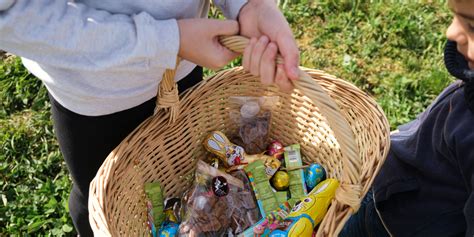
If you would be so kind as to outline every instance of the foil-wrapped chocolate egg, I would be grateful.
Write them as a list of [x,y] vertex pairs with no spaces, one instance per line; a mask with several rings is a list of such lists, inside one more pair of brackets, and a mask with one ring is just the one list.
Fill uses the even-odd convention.
[[312,190],[315,186],[325,178],[325,171],[323,167],[319,164],[311,164],[305,171],[305,180],[308,190]]
[[284,149],[284,148],[283,144],[279,141],[275,140],[276,141],[272,141],[267,148],[267,154],[274,157],[279,159],[279,160],[283,159]]
[[166,237],[177,236],[179,229],[179,225],[180,224],[169,221],[165,221],[162,225],[159,232],[159,237]]
[[274,188],[279,191],[283,191],[288,189],[289,185],[289,176],[287,172],[283,171],[277,171],[271,179],[271,183]]

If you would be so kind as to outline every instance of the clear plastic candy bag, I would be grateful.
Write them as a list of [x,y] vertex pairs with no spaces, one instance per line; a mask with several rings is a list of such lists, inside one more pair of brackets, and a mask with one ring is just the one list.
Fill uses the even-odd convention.
[[238,130],[234,132],[234,136],[232,139],[236,144],[242,146],[248,154],[255,154],[264,152],[266,150],[270,125],[271,123],[272,110],[277,104],[279,100],[279,96],[263,97],[243,97],[236,96],[228,98],[231,106],[230,111],[230,117],[233,122],[237,124]]
[[201,161],[198,161],[195,178],[194,186],[183,196],[183,205],[185,213],[179,231],[179,236],[202,236],[208,237],[233,236],[238,235],[258,221],[261,217],[254,197],[249,185],[246,175],[241,171],[234,173],[235,177],[219,170]]

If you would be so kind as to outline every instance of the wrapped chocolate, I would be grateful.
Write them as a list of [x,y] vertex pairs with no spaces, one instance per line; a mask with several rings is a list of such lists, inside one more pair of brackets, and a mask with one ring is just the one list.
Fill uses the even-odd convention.
[[183,206],[185,209],[184,217],[179,229],[179,236],[220,236],[237,235],[254,224],[260,217],[256,202],[251,191],[249,182],[243,174],[236,173],[235,177],[214,168],[201,161],[198,161],[195,178],[194,186],[183,198]]
[[274,140],[276,141],[272,141],[267,148],[267,154],[276,158],[280,160],[282,160],[284,157],[284,147],[282,143],[278,141]]
[[274,188],[279,191],[283,191],[288,189],[289,185],[289,176],[287,172],[283,171],[277,171],[271,179],[271,183]]
[[[289,177],[289,189],[291,197],[289,200],[289,202],[292,206],[303,197],[307,194],[307,191],[304,176],[304,171],[301,169],[294,170],[288,171]],[[284,155],[286,168],[289,169],[296,167],[301,167],[303,163],[302,164],[302,159],[300,151],[300,144],[294,144],[289,146],[285,147],[285,151]]]
[[291,209],[288,202],[284,202],[278,206],[280,207],[275,210],[270,212],[264,219],[260,221],[250,229],[246,230],[242,235],[242,237],[252,237],[267,236],[273,230],[284,227],[284,220],[288,215]]
[[165,220],[171,221],[176,223],[180,223],[181,221],[182,212],[181,211],[181,200],[178,198],[169,198],[165,200],[164,205]]
[[259,205],[261,213],[265,215],[278,208],[278,201],[274,192],[273,191],[268,179],[265,173],[264,163],[260,160],[256,160],[244,168],[249,178],[251,183]]
[[163,196],[160,183],[158,182],[151,183],[144,183],[144,189],[146,196],[146,200],[148,220],[148,225],[151,232],[153,236],[156,236],[157,230],[161,225],[165,218]]
[[315,186],[323,180],[324,180],[325,176],[325,171],[323,167],[319,164],[312,164],[307,168],[305,170],[305,180],[308,190],[312,190]]
[[301,199],[291,210],[291,211],[282,222],[283,225],[273,230],[269,235],[271,237],[282,237],[305,236],[312,236],[313,230],[323,219],[327,212],[329,206],[335,196],[336,190],[339,186],[339,182],[334,179],[327,179],[318,184],[309,194]]
[[286,191],[279,191],[275,193],[278,203],[280,204],[284,203],[288,201],[288,192]]
[[179,228],[179,224],[171,221],[164,221],[161,226],[160,231],[158,236],[161,237],[173,237],[177,236]]
[[273,107],[277,105],[279,97],[275,96],[269,97],[249,97],[235,96],[229,98],[230,110],[230,117],[237,125],[238,131],[234,132],[238,135],[238,139],[234,141],[242,146],[248,154],[254,154],[263,153],[266,149],[270,125],[271,123],[271,116]]
[[261,154],[251,155],[247,154],[243,148],[232,143],[229,140],[222,132],[218,131],[212,131],[204,141],[203,146],[210,152],[218,156],[227,166],[231,167],[235,166],[240,167],[244,167],[244,165],[251,163],[257,160],[263,160],[265,168],[265,172],[270,178],[278,170],[281,164],[279,160],[274,157]]

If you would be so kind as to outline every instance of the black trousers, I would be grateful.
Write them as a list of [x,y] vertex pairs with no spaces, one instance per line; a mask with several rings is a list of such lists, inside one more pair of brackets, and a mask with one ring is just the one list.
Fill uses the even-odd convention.
[[[156,98],[152,98],[148,101],[133,108],[107,115],[99,116],[86,116],[75,113],[65,108],[50,96],[52,117],[55,132],[61,152],[64,158],[73,181],[72,189],[69,199],[69,204],[70,214],[77,232],[81,236],[93,236],[88,217],[88,205],[89,185],[101,165],[110,152],[131,132],[146,119],[153,114]],[[202,67],[197,67],[187,76],[178,82],[178,89],[181,92],[194,85],[202,80]]]

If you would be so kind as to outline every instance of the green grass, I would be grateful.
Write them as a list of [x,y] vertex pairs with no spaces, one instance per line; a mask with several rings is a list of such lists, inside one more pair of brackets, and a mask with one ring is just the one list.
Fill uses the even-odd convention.
[[[352,82],[375,98],[384,110],[393,129],[398,125],[411,120],[429,104],[441,90],[453,80],[445,70],[442,59],[442,53],[445,40],[444,33],[451,18],[445,4],[437,2],[392,4],[382,3],[362,3],[358,1],[325,1],[310,4],[303,1],[299,4],[290,4],[296,1],[289,1],[283,10],[293,29],[301,48],[301,64],[307,67],[320,69],[341,78]],[[74,233],[68,214],[67,199],[71,183],[52,131],[47,94],[42,84],[25,70],[18,58],[0,61],[0,199],[0,235],[62,236]],[[241,61],[237,60],[231,66],[238,65]]]
[[32,235],[49,234],[58,236],[67,234],[73,231],[72,223],[68,215],[67,201],[71,183],[63,160],[53,134],[46,91],[39,81],[27,72],[22,66],[19,58],[10,58],[0,64],[0,145],[1,149],[0,160],[0,184],[1,188],[0,195],[0,236],[6,233],[14,235]]
[[[343,4],[325,3],[309,5],[301,5],[291,6],[286,14],[289,21],[295,26],[294,31],[301,45],[302,57],[302,65],[307,67],[323,69],[329,73],[350,81],[354,83],[360,88],[374,96],[383,108],[393,128],[412,119],[426,107],[444,87],[448,85],[452,80],[445,69],[442,56],[445,40],[444,33],[451,18],[449,13],[444,4],[436,3],[423,4],[415,3],[394,4],[378,3],[355,3],[347,2]],[[315,20],[308,22],[308,17]]]

